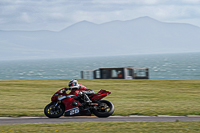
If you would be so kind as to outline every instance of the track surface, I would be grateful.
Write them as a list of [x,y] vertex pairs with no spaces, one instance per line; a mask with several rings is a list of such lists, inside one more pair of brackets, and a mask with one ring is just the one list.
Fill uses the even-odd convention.
[[52,119],[44,117],[0,117],[0,125],[13,124],[19,124],[36,123],[58,123],[75,122],[119,122],[136,121],[147,121],[145,122],[152,121],[177,121],[175,120],[184,121],[200,121],[200,116],[167,116],[164,115],[160,116],[113,116],[106,118],[98,118],[94,116],[88,117],[68,117],[54,118]]

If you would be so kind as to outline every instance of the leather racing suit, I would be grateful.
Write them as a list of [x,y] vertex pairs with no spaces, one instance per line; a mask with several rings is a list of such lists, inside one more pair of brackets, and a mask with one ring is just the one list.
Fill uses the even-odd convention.
[[72,91],[68,94],[77,95],[83,95],[84,97],[84,101],[87,102],[92,102],[88,96],[89,95],[94,94],[94,91],[85,87],[84,85],[80,84],[77,86],[75,86],[67,88],[69,90],[70,90]]

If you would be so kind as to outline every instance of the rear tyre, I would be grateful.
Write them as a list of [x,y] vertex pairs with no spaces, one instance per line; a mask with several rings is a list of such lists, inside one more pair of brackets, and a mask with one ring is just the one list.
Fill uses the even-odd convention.
[[62,104],[55,106],[56,104],[56,102],[51,102],[51,103],[47,105],[44,109],[44,113],[47,117],[52,118],[58,118],[63,115],[63,114],[65,110],[64,104],[63,106]]
[[94,107],[93,111],[94,115],[95,115],[100,118],[104,118],[108,117],[114,113],[114,105],[109,101],[105,100],[101,100],[100,103],[100,105]]

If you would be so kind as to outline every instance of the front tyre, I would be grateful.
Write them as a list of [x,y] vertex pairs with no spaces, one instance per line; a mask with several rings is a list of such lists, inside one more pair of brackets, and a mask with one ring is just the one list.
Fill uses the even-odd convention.
[[64,105],[61,104],[56,106],[56,102],[51,102],[51,103],[47,105],[44,109],[44,113],[47,117],[52,118],[58,118],[63,115],[63,114],[65,110],[65,109]]
[[108,117],[114,113],[114,105],[109,101],[105,100],[101,100],[99,105],[94,107],[93,111],[94,115],[95,115],[100,118],[103,118]]

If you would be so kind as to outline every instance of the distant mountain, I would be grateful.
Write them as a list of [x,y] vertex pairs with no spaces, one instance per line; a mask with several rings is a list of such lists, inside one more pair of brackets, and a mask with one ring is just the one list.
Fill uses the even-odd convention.
[[167,23],[158,21],[149,17],[141,17],[136,19],[125,21],[114,21],[101,24],[96,24],[86,21],[82,21],[72,25],[58,32],[48,31],[0,31],[0,60],[13,59],[26,59],[49,58],[60,58],[80,56],[98,56],[121,55],[143,54],[162,53],[169,53],[192,52],[200,52],[200,27],[188,24],[180,23]]

